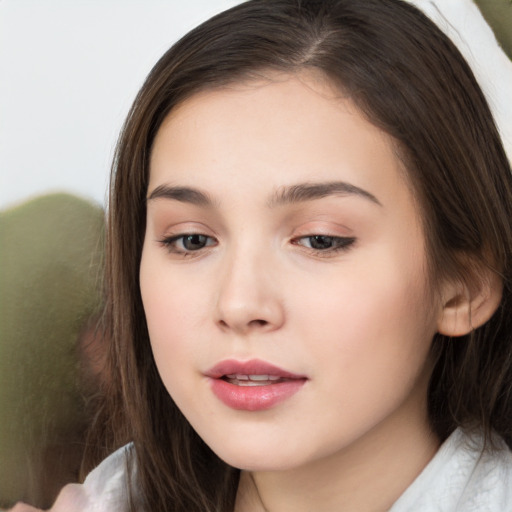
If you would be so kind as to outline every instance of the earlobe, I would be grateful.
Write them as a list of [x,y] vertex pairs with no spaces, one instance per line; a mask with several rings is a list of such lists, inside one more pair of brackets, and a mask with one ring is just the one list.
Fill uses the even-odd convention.
[[446,283],[443,292],[442,305],[438,322],[438,333],[452,337],[463,336],[487,322],[492,316],[500,304],[502,293],[502,280],[497,274],[489,269],[483,269],[482,274],[469,285],[460,282],[454,283]]

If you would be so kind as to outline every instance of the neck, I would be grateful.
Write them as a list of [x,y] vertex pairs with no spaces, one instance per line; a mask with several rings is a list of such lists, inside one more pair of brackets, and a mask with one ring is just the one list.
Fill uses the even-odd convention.
[[433,457],[439,446],[439,441],[429,428],[426,411],[426,403],[420,412],[408,416],[409,421],[404,422],[402,417],[389,418],[386,423],[368,432],[349,446],[332,455],[316,460],[297,468],[281,471],[242,472],[235,511],[240,512],[303,512],[315,510],[354,512],[383,512],[388,510],[414,480]]

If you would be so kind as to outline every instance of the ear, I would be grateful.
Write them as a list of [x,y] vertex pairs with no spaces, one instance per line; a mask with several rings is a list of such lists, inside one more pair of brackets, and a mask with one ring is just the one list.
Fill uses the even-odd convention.
[[499,306],[502,296],[502,281],[499,275],[486,267],[480,267],[477,275],[476,271],[471,281],[465,284],[459,281],[447,282],[443,285],[442,294],[442,306],[437,326],[440,334],[453,337],[466,335],[489,320]]

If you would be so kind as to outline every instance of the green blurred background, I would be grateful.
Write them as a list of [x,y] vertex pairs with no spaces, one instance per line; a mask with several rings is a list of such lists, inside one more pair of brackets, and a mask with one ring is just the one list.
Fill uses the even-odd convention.
[[512,59],[512,0],[475,0],[475,1],[486,20],[493,30],[500,44],[510,59]]

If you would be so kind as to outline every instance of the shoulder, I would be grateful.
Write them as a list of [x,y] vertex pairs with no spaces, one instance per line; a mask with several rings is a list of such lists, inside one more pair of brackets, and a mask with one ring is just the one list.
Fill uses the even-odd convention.
[[497,450],[484,450],[482,436],[468,436],[461,430],[456,430],[442,446],[429,464],[391,509],[390,512],[403,512],[413,510],[420,512],[512,512],[512,453],[501,439],[496,440]]
[[132,445],[126,445],[118,450],[108,457],[88,475],[83,484],[71,484],[64,487],[50,512],[124,512],[128,511],[129,495],[129,473],[128,469],[133,453]]

